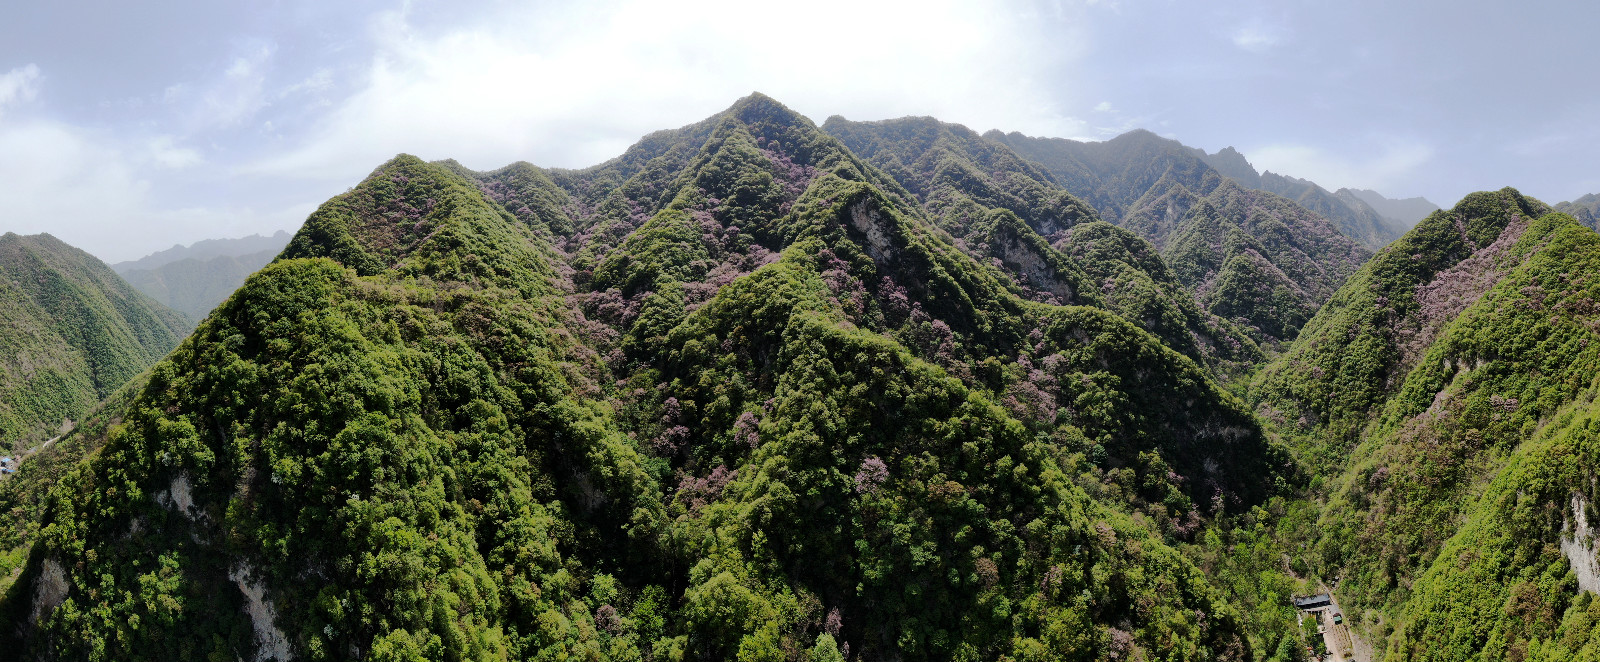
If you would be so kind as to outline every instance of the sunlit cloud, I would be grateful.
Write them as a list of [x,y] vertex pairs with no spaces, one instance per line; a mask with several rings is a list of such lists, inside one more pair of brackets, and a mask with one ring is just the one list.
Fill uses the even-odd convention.
[[36,83],[40,76],[40,69],[32,63],[12,70],[0,75],[0,116],[4,113],[8,107],[32,100],[36,94]]
[[945,2],[862,3],[846,0],[822,0],[801,13],[728,0],[709,0],[688,6],[638,1],[599,3],[566,9],[511,7],[479,23],[435,34],[416,24],[404,11],[386,12],[372,21],[377,47],[361,83],[293,148],[246,165],[247,173],[311,178],[348,177],[403,151],[429,158],[455,157],[472,167],[491,168],[523,158],[544,165],[579,167],[609,159],[649,131],[684,125],[712,114],[752,91],[765,92],[819,122],[833,113],[866,120],[929,114],[982,129],[1020,129],[1056,135],[1081,129],[1082,124],[1063,114],[1040,84],[1033,45],[1014,39],[1022,19],[1009,7]]
[[[7,182],[0,189],[0,231],[28,234],[46,232],[108,260],[131,259],[171,245],[174,237],[193,237],[243,235],[264,227],[284,227],[283,218],[304,217],[311,205],[261,210],[242,205],[215,207],[166,204],[155,192],[152,177],[160,171],[191,168],[205,162],[199,151],[166,134],[140,138],[41,117],[21,117],[0,122],[0,181]],[[0,107],[22,108],[49,92],[35,82],[44,79],[39,69],[30,65],[0,77]]]
[[[1556,200],[1591,192],[1595,96],[1572,82],[1594,67],[1581,28],[1600,18],[1600,5],[1485,12],[1483,0],[1471,0],[1448,37],[1395,3],[1161,3],[1096,0],[911,1],[815,0],[804,9],[721,0],[504,3],[499,0],[397,0],[336,4],[286,1],[232,4],[188,23],[121,32],[102,43],[21,44],[25,28],[0,24],[0,84],[0,170],[39,188],[24,202],[16,185],[4,192],[0,231],[46,228],[93,251],[115,252],[225,235],[244,222],[239,235],[295,227],[312,206],[345,189],[399,151],[485,170],[523,159],[543,166],[584,167],[612,158],[646,133],[702,120],[757,90],[820,122],[835,114],[859,121],[922,114],[984,130],[1097,140],[1140,127],[1209,149],[1240,145],[1257,165],[1328,186],[1372,186],[1391,196],[1427,195],[1442,203],[1468,191],[1514,184]],[[1458,95],[1451,81],[1513,79],[1530,89],[1566,89],[1557,102],[1532,104],[1517,96]],[[1541,48],[1482,53],[1481,44],[1509,32],[1550,35]],[[72,32],[76,15],[48,4],[40,6],[63,36]],[[154,64],[124,62],[110,81],[106,61],[135,51]],[[151,10],[108,7],[105,12],[144,16]]]

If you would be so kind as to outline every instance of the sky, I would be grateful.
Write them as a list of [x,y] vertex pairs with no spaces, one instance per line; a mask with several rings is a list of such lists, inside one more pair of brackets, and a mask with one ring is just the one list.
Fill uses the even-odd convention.
[[1098,141],[1140,127],[1210,151],[1234,145],[1258,168],[1309,179],[1329,188],[1373,188],[1390,197],[1424,196],[1446,207],[1468,192],[1512,185],[1551,204],[1600,190],[1600,87],[1592,83],[1600,58],[1591,30],[1600,23],[1600,2],[1545,2],[1306,0],[1027,0],[986,2],[837,0],[794,2],[615,0],[580,2],[297,0],[100,2],[9,3],[0,26],[0,232],[49,232],[110,262],[132,259],[178,243],[295,229],[318,204],[352,187],[382,162],[402,152],[486,170],[522,160],[549,167],[582,167],[604,162],[650,131],[679,127],[713,115],[754,90],[766,93],[820,123],[834,113],[857,121],[925,114],[972,127]]

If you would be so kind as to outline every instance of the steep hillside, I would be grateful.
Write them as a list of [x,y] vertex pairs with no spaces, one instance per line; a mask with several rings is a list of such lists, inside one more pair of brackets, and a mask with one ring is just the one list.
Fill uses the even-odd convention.
[[1377,250],[1407,231],[1421,219],[1440,208],[1423,198],[1389,199],[1374,191],[1342,189],[1332,193],[1311,181],[1268,172],[1261,173],[1236,149],[1228,147],[1214,154],[1207,154],[1204,150],[1192,148],[1196,155],[1221,173],[1247,188],[1267,191],[1284,197],[1331,220],[1340,232],[1370,250]]
[[0,452],[42,440],[54,433],[66,419],[78,419],[96,403],[176,347],[188,325],[182,316],[137,292],[99,260],[46,234],[25,236],[8,233],[0,237]]
[[885,172],[914,195],[941,228],[963,238],[985,210],[1004,209],[1012,211],[1040,235],[1052,240],[1079,223],[1101,220],[1095,209],[1052,182],[1047,174],[1005,146],[988,140],[963,126],[943,123],[931,118],[909,118],[871,122],[852,122],[834,115],[820,129],[840,140],[851,152]]
[[1253,397],[1266,417],[1300,433],[1315,433],[1328,441],[1324,444],[1341,452],[1354,442],[1370,417],[1391,397],[1445,324],[1498,280],[1507,243],[1514,242],[1525,222],[1549,211],[1548,206],[1508,189],[1470,194],[1451,209],[1433,213],[1405,236],[1383,249],[1352,276],[1305,326],[1293,348],[1266,366],[1253,382]]
[[197,321],[203,319],[242,284],[247,276],[268,263],[281,251],[282,245],[239,256],[225,255],[206,258],[188,257],[148,269],[126,269],[120,273],[135,288],[160,303],[184,313],[190,320]]
[[1451,209],[1435,213],[1375,257],[1308,323],[1294,347],[1261,371],[1250,397],[1324,474],[1316,550],[1324,574],[1341,576],[1338,591],[1350,618],[1391,660],[1595,659],[1600,647],[1593,593],[1600,591],[1600,573],[1593,538],[1596,490],[1595,402],[1600,386],[1600,234],[1511,189],[1471,194]]
[[1191,206],[1162,254],[1178,279],[1191,288],[1208,311],[1252,330],[1260,340],[1274,342],[1293,339],[1302,325],[1371,254],[1338,232],[1326,219],[1280,197],[1260,191],[1248,190],[1229,180]]
[[1245,173],[1255,171],[1239,153],[1230,149],[1213,156],[1145,131],[1135,131],[1104,142],[1083,142],[990,132],[984,137],[1010,147],[1041,166],[1057,183],[1095,203],[1104,217],[1154,243],[1184,286],[1195,289],[1204,310],[1250,330],[1255,341],[1273,343],[1294,337],[1299,327],[1368,253],[1341,237],[1327,219],[1275,194],[1246,191],[1207,162],[1214,161],[1254,182]]
[[1224,181],[1224,177],[1187,148],[1176,142],[1143,130],[1136,130],[1102,142],[1082,142],[1056,138],[1031,138],[1018,133],[988,132],[985,137],[1008,146],[1024,157],[1039,164],[1063,187],[1093,204],[1107,221],[1134,231],[1162,249],[1192,202],[1207,195]]
[[1095,307],[1032,302],[1008,273],[960,251],[907,190],[792,111],[758,94],[701,124],[652,136],[615,161],[578,172],[518,166],[486,174],[400,156],[313,214],[277,261],[254,275],[149,377],[95,456],[62,478],[45,505],[27,568],[0,606],[22,628],[9,649],[33,658],[96,659],[813,659],[1257,659],[1257,651],[1295,650],[1292,616],[1244,614],[1175,546],[1211,518],[1261,505],[1296,479],[1285,454],[1198,365],[1123,318]]
[[[1319,550],[1322,561],[1341,575],[1340,594],[1351,611],[1374,610],[1365,621],[1384,624],[1389,652],[1405,660],[1572,659],[1583,649],[1591,659],[1600,640],[1592,629],[1591,594],[1598,589],[1591,532],[1597,463],[1593,421],[1600,368],[1600,235],[1560,213],[1537,218],[1515,215],[1492,243],[1417,289],[1425,310],[1440,317],[1425,333],[1431,338],[1390,397],[1371,413],[1371,423],[1329,491],[1319,525],[1326,533]],[[1516,202],[1505,192],[1497,202]]]
[[1190,293],[1175,281],[1147,241],[1103,223],[1094,209],[1052,182],[1049,176],[1001,143],[985,139],[962,126],[942,123],[930,118],[908,118],[875,122],[851,122],[835,115],[822,128],[868,162],[890,174],[912,194],[939,227],[949,232],[971,256],[996,263],[1017,281],[1031,299],[1052,303],[1079,304],[1106,308],[1153,333],[1168,346],[1197,360],[1233,373],[1262,358],[1252,341],[1228,323],[1200,311]]
[[1600,195],[1594,194],[1587,194],[1575,200],[1557,204],[1553,209],[1572,216],[1582,224],[1591,228],[1600,229],[1600,206]]

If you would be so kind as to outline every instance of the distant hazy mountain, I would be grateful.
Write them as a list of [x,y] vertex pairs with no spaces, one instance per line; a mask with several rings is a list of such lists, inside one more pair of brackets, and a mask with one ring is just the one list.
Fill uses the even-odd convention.
[[1209,154],[1198,148],[1193,149],[1204,160],[1223,174],[1234,179],[1248,188],[1261,189],[1261,176],[1243,154],[1229,146],[1214,154]]
[[1596,221],[1600,214],[1600,195],[1594,194],[1588,194],[1571,201],[1559,203],[1554,206],[1554,210],[1573,215],[1579,222],[1591,228],[1600,229],[1600,221]]
[[1441,208],[1424,197],[1416,197],[1400,199],[1390,199],[1371,189],[1341,189],[1341,192],[1347,191],[1360,199],[1386,218],[1403,224],[1408,231],[1429,214]]
[[8,233],[0,237],[0,451],[22,438],[37,441],[68,419],[77,419],[105,396],[173,350],[189,325],[182,316],[139,293],[98,259],[47,234],[24,236]]
[[290,234],[281,230],[267,237],[257,234],[235,239],[211,239],[199,241],[187,246],[175,245],[171,248],[153,253],[137,260],[119,262],[109,266],[118,273],[125,275],[132,270],[149,270],[186,259],[206,260],[223,256],[241,257],[268,250],[279,251],[290,241]]
[[1374,191],[1343,189],[1331,192],[1311,181],[1270,172],[1259,173],[1243,155],[1231,146],[1212,154],[1207,154],[1203,149],[1191,148],[1196,155],[1221,173],[1249,188],[1264,190],[1283,196],[1332,220],[1342,232],[1373,251],[1380,248],[1407,231],[1421,219],[1440,207],[1420,197],[1397,200],[1389,199]]
[[204,240],[187,247],[177,246],[134,261],[123,262],[113,266],[133,286],[160,303],[183,312],[193,323],[200,321],[242,284],[246,277],[272,260],[288,242],[289,234],[281,231],[269,237],[254,235],[245,238]]

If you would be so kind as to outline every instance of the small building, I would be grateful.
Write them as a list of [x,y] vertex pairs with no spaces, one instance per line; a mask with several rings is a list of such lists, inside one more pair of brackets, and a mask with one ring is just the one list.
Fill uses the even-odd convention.
[[1305,597],[1299,597],[1293,598],[1293,602],[1298,609],[1305,610],[1312,610],[1319,609],[1330,606],[1332,603],[1331,595],[1327,593],[1323,593]]

